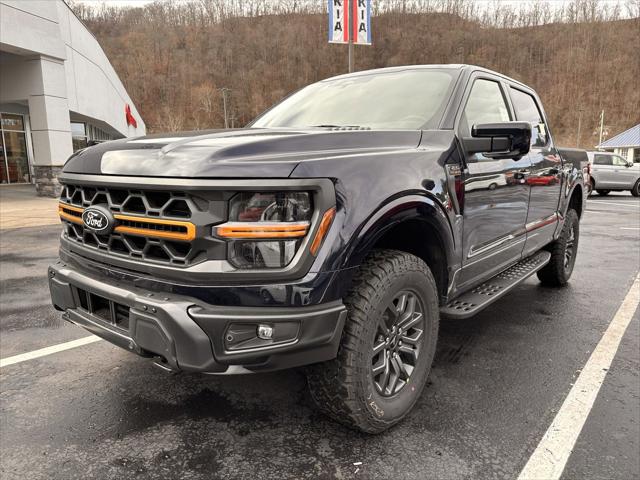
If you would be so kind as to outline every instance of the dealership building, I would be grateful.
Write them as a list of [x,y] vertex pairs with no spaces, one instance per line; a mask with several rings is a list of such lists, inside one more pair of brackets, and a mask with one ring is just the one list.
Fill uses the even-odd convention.
[[58,194],[59,186],[56,178],[65,161],[73,152],[98,141],[145,135],[145,125],[129,96],[98,42],[63,0],[0,0],[0,184],[34,183],[39,195],[52,196]]

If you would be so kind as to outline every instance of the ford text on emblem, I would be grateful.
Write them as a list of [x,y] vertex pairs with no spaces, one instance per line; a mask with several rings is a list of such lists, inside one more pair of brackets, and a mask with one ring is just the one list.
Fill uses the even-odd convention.
[[85,209],[82,215],[82,219],[85,227],[99,234],[107,234],[111,232],[114,222],[111,212],[107,208],[100,206],[94,206]]

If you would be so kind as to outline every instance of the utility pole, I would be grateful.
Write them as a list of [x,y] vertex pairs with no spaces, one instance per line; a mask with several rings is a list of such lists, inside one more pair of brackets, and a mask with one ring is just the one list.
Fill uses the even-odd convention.
[[599,141],[598,145],[602,144],[603,133],[604,121],[604,110],[602,110],[600,118],[600,126],[599,137]]
[[576,148],[580,148],[581,125],[583,109],[581,106],[579,109],[579,111],[578,126],[576,144]]
[[224,87],[220,89],[222,94],[223,99],[224,119],[225,125],[225,129],[229,128],[228,114],[227,103],[227,93],[231,90],[228,88]]

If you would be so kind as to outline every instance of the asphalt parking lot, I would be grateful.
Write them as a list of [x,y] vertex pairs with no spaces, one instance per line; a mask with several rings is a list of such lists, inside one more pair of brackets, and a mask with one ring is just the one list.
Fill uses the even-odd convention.
[[[470,320],[443,323],[434,367],[427,388],[413,412],[402,424],[379,436],[362,436],[316,414],[306,393],[304,377],[298,371],[242,376],[169,375],[153,367],[151,363],[101,341],[4,367],[0,370],[0,475],[1,479],[174,478],[297,478],[493,479],[516,478],[530,457],[627,294],[640,268],[640,200],[626,193],[590,198],[582,223],[578,258],[570,286],[557,290],[540,287],[534,275],[511,294]],[[56,258],[59,224],[4,229],[0,233],[0,357],[5,358],[88,336],[82,329],[65,323],[49,304],[46,266]],[[640,477],[640,311],[636,311],[627,329],[603,385],[566,466],[563,479],[628,479]]]

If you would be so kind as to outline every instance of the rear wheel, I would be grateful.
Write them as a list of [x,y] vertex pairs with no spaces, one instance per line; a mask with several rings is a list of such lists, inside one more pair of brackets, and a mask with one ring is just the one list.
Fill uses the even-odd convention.
[[410,411],[422,392],[431,368],[437,339],[439,320],[438,297],[435,281],[428,266],[420,259],[407,253],[390,250],[382,250],[374,253],[363,263],[355,277],[353,288],[344,301],[349,313],[336,359],[309,367],[307,371],[308,383],[313,400],[322,411],[339,422],[366,433],[379,433],[400,421]]
[[604,196],[608,195],[610,192],[610,190],[600,189],[598,189],[596,190],[599,195]]
[[537,272],[537,276],[544,285],[553,286],[562,286],[566,285],[570,278],[575,264],[579,238],[579,218],[575,210],[571,209],[566,213],[564,224],[559,238],[547,247],[551,254],[551,259],[547,265]]
[[634,186],[631,190],[631,194],[636,197],[639,197],[640,195],[640,179],[638,180],[637,180]]

